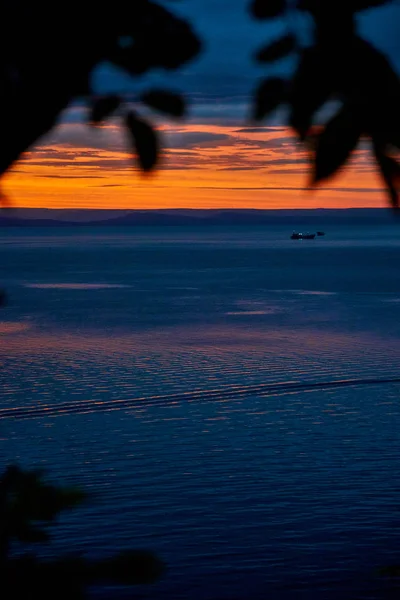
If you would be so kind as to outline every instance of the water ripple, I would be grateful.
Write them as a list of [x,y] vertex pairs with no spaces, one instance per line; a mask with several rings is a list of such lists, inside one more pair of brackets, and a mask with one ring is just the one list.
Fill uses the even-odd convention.
[[176,394],[153,396],[120,400],[105,400],[101,401],[87,400],[76,402],[60,402],[52,404],[44,404],[34,407],[13,407],[0,409],[0,418],[36,418],[46,416],[59,416],[71,414],[82,414],[93,412],[119,410],[129,410],[133,408],[158,406],[163,407],[184,402],[204,402],[208,401],[221,402],[228,400],[235,400],[245,397],[257,395],[262,397],[279,395],[319,389],[324,390],[331,388],[393,384],[400,383],[400,378],[393,377],[389,378],[352,379],[311,382],[284,382],[272,384],[244,385],[233,385],[213,390],[197,390]]

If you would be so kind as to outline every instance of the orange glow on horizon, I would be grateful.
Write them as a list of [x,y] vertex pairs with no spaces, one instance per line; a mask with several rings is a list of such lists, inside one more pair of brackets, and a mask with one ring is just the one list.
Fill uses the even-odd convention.
[[307,190],[308,170],[307,157],[303,150],[298,148],[291,133],[283,127],[256,128],[194,124],[162,126],[165,150],[161,168],[151,176],[144,176],[134,169],[132,156],[127,152],[121,130],[112,124],[93,132],[83,125],[63,124],[55,133],[22,159],[5,178],[4,190],[15,207],[124,209],[209,208],[326,208],[381,207],[387,206],[386,196],[367,150],[359,149],[346,168],[333,180],[314,190]]

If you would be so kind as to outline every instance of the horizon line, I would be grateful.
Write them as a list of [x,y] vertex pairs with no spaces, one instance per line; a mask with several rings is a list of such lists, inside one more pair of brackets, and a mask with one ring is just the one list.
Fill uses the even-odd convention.
[[8,206],[0,207],[0,217],[20,210],[29,211],[47,211],[54,212],[71,211],[76,212],[80,211],[113,212],[158,212],[181,211],[206,212],[260,212],[297,211],[307,211],[311,212],[318,211],[342,211],[381,210],[392,211],[393,209],[389,206],[340,207],[324,207],[302,208],[297,207],[267,208],[224,207],[204,208],[183,207],[137,208],[123,208],[85,207],[81,208],[69,207],[60,208],[52,207]]

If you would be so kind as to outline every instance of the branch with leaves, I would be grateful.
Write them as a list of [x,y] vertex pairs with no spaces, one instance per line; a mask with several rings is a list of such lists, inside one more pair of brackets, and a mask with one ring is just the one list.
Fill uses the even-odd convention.
[[[261,63],[272,63],[297,52],[298,58],[297,67],[291,79],[277,77],[269,78],[261,82],[255,94],[253,116],[257,121],[270,116],[281,104],[289,108],[289,123],[312,157],[311,185],[315,185],[334,176],[348,160],[362,137],[371,139],[373,153],[381,175],[386,185],[392,206],[399,209],[400,166],[396,159],[400,149],[400,81],[386,57],[357,33],[357,12],[390,3],[390,0],[347,0],[341,3],[334,0],[300,0],[293,2],[286,0],[252,0],[251,13],[258,19],[271,19],[280,17],[288,20],[288,31],[283,37],[268,44],[257,53],[256,58]],[[295,13],[306,12],[312,17],[314,24],[313,42],[310,46],[302,48],[299,43],[297,31],[290,31],[291,23],[298,23]],[[339,108],[332,118],[323,126],[316,121],[316,114],[330,102],[338,102]]]
[[54,523],[61,512],[75,508],[88,498],[80,489],[57,486],[45,482],[42,471],[25,471],[16,466],[9,466],[0,478],[0,564],[1,598],[10,599],[52,600],[56,599],[74,600],[86,598],[86,588],[90,585],[101,584],[128,585],[153,583],[159,579],[164,571],[164,564],[152,552],[141,550],[126,551],[102,560],[89,560],[81,556],[63,557],[51,560],[41,560],[32,552],[14,555],[13,548],[17,541],[20,548],[50,541],[49,527]]
[[[27,0],[4,3],[1,9],[3,26],[0,38],[0,111],[3,116],[0,159],[0,175],[4,173],[22,154],[55,125],[62,111],[76,98],[84,98],[91,108],[89,120],[92,124],[99,124],[114,113],[124,100],[116,96],[97,98],[91,87],[91,75],[95,67],[104,62],[110,63],[134,77],[139,77],[155,69],[174,70],[197,55],[200,50],[200,42],[190,25],[167,9],[150,0],[136,0],[132,2],[117,0],[105,8],[99,3],[72,0],[63,12],[59,6],[42,0],[33,3]],[[147,172],[156,165],[159,147],[156,133],[151,125],[130,109],[125,115],[124,122],[140,167]],[[174,116],[182,116],[185,109],[183,97],[166,90],[154,89],[144,94],[138,99],[155,109]]]
[[[140,168],[146,172],[150,171],[156,166],[159,155],[160,147],[158,135],[152,126],[129,107],[129,103],[124,103],[121,97],[113,94],[100,97],[94,100],[91,106],[89,121],[94,126],[98,125],[111,116],[118,110],[122,112],[124,124],[128,132],[128,138],[134,153],[137,157]],[[140,96],[138,100],[153,109],[173,117],[183,117],[186,109],[183,97],[173,92],[160,89],[152,89]]]

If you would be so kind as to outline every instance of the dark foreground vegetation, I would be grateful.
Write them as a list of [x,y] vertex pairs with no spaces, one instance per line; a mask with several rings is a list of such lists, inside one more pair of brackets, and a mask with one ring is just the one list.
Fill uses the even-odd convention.
[[[55,124],[63,110],[75,99],[88,106],[87,119],[90,125],[99,125],[112,115],[119,115],[140,168],[147,172],[157,166],[160,144],[157,132],[140,114],[141,103],[168,115],[179,117],[185,114],[185,99],[170,90],[151,88],[140,96],[95,96],[90,86],[90,75],[97,65],[106,61],[138,78],[155,69],[176,69],[199,54],[202,46],[192,26],[161,5],[147,0],[132,2],[116,0],[104,10],[102,3],[71,0],[64,11],[57,2],[19,0],[2,4],[2,34],[0,38],[0,108],[3,116],[0,159],[0,175],[4,173]],[[287,19],[288,31],[282,38],[269,40],[258,52],[257,61],[271,64],[293,53],[297,54],[297,66],[291,77],[271,77],[257,85],[251,113],[256,121],[268,118],[280,105],[287,105],[289,123],[310,155],[310,185],[315,185],[334,176],[352,154],[361,138],[367,138],[393,207],[398,208],[400,125],[399,111],[400,87],[399,78],[384,55],[357,34],[357,16],[359,12],[388,4],[389,0],[300,0],[288,3],[283,0],[255,0],[248,6],[256,19]],[[86,499],[81,491],[62,488],[46,483],[41,474],[11,465],[0,478],[0,573],[3,598],[46,599],[84,599],[88,586],[97,583],[145,583],[157,580],[163,572],[163,563],[151,554],[139,551],[120,554],[103,561],[92,562],[80,557],[57,557],[43,561],[33,549],[49,539],[49,527],[61,512],[75,507]],[[305,13],[313,20],[313,36],[306,48],[301,45],[294,23]],[[333,101],[337,109],[327,122],[321,124],[315,118],[320,109]],[[385,570],[386,575],[399,576],[400,568],[393,566]],[[7,295],[1,292],[0,304],[5,303]]]

